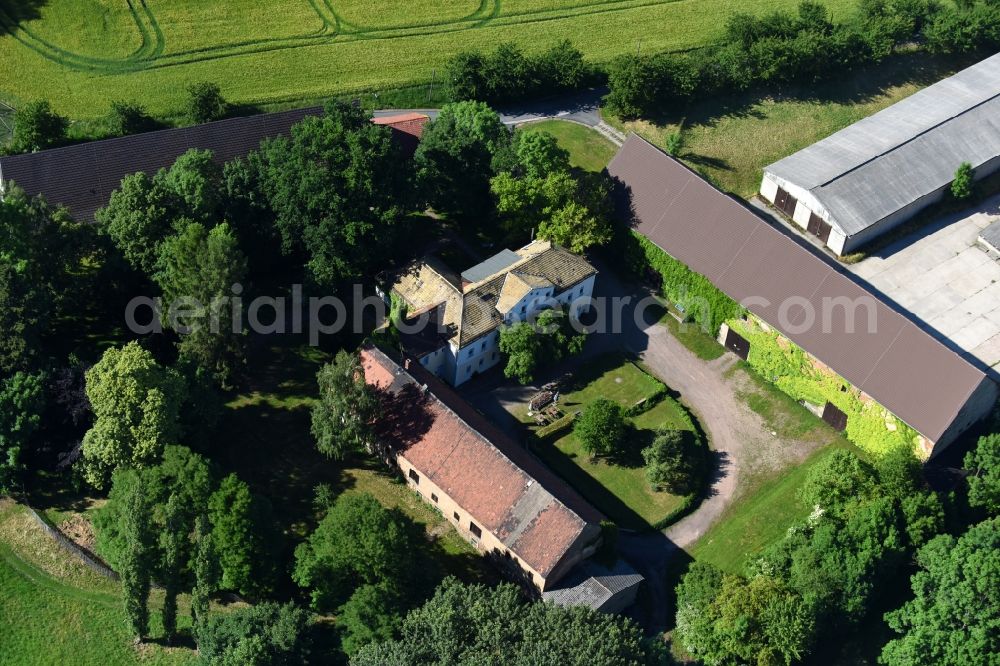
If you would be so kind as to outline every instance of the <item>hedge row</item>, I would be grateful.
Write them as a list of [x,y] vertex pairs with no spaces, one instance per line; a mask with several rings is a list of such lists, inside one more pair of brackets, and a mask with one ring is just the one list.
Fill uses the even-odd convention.
[[801,3],[797,14],[777,12],[761,17],[737,12],[728,18],[723,39],[718,45],[691,53],[677,54],[624,55],[611,62],[608,73],[610,92],[604,101],[610,110],[625,118],[653,115],[684,106],[697,98],[747,89],[753,86],[774,86],[792,82],[813,82],[840,76],[851,69],[881,60],[902,45],[920,41],[932,52],[980,53],[1000,47],[1000,6],[993,2],[975,4],[956,10],[928,0],[862,0],[856,13],[845,22],[833,24],[824,5],[807,0]]
[[726,323],[750,342],[750,353],[747,362],[758,373],[794,399],[821,406],[829,402],[848,415],[846,437],[862,449],[877,457],[903,445],[915,447],[919,434],[873,400],[862,401],[860,391],[834,373],[816,368],[802,349],[778,335],[776,331],[766,331],[752,323],[736,319]]
[[597,70],[585,61],[582,53],[567,39],[536,55],[528,55],[513,43],[500,44],[493,52],[463,51],[452,57],[446,65],[446,88],[448,97],[454,101],[473,100],[496,104],[556,94],[578,89],[593,79]]
[[632,232],[624,238],[623,252],[627,266],[634,276],[642,278],[655,276],[659,281],[663,295],[684,314],[686,321],[694,322],[714,337],[724,321],[741,316],[744,310],[739,304],[717,288],[704,276],[694,271],[662,250],[640,234]]

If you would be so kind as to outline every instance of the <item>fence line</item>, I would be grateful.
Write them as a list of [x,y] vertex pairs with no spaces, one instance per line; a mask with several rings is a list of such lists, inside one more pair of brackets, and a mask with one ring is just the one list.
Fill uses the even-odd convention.
[[119,580],[118,574],[89,551],[73,541],[58,529],[46,521],[32,506],[25,504],[29,512],[46,533],[52,538],[65,550],[79,559],[92,570],[99,574],[115,581]]

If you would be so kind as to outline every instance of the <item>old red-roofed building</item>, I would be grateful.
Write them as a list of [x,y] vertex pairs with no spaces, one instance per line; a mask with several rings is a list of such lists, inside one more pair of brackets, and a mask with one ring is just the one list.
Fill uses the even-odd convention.
[[372,123],[389,126],[393,131],[394,138],[407,156],[412,156],[417,148],[425,126],[429,119],[429,115],[418,113],[406,113],[373,118]]
[[468,541],[524,580],[530,580],[540,592],[549,589],[578,563],[591,555],[599,544],[601,515],[556,476],[488,422],[441,381],[415,363],[405,368],[379,350],[368,346],[360,353],[366,381],[382,390],[383,410],[378,426],[378,438],[413,489],[440,511]]

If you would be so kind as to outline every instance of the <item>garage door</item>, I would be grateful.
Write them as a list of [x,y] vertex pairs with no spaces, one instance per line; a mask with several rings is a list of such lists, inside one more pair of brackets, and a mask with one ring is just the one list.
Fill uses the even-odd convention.
[[730,329],[727,334],[725,343],[725,347],[736,354],[741,358],[747,360],[750,348],[750,345],[748,341],[734,331]]
[[818,237],[824,244],[828,241],[832,228],[828,223],[814,213],[811,213],[807,227],[807,231]]
[[791,218],[794,214],[795,208],[797,204],[797,199],[781,188],[778,189],[775,199],[775,206],[785,214]]
[[831,403],[827,402],[824,408],[822,419],[837,431],[845,431],[847,423],[847,415],[842,411]]

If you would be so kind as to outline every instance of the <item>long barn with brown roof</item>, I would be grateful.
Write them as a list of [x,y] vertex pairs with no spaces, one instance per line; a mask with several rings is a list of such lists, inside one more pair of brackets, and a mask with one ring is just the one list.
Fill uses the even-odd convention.
[[[819,367],[830,369],[861,392],[864,399],[872,399],[922,435],[925,454],[936,453],[990,411],[997,398],[997,385],[981,371],[828,262],[704,180],[700,176],[638,136],[631,135],[607,168],[622,188],[623,213],[629,217],[635,231],[696,272],[807,353]],[[750,345],[733,331],[726,344],[746,359]]]
[[576,565],[593,553],[599,543],[601,515],[567,485],[486,420],[442,382],[414,362],[406,369],[377,348],[367,347],[360,353],[366,381],[379,389],[383,401],[377,435],[385,453],[398,466],[411,487],[433,506],[469,541],[520,580],[528,581],[540,591],[548,590]]

